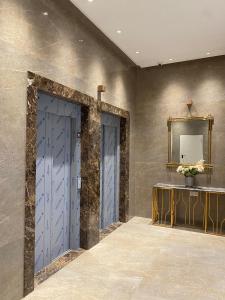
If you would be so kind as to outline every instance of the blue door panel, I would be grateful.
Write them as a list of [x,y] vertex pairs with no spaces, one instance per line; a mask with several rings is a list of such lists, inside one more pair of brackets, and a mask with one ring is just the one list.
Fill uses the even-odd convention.
[[119,182],[120,148],[120,118],[109,114],[104,113],[102,116],[102,132],[101,155],[101,182],[100,213],[100,227],[105,228],[111,224],[119,220]]
[[52,197],[53,197],[51,214],[52,222],[52,228],[55,228],[52,231],[51,242],[52,240],[51,251],[51,260],[57,257],[64,252],[69,249],[69,229],[68,231],[69,223],[69,207],[68,202],[70,202],[70,134],[70,120],[68,117],[58,116],[53,115],[52,138],[53,136],[52,148],[53,164],[52,175],[53,173],[52,184]]
[[115,166],[116,154],[116,128],[108,126],[103,126],[103,148],[104,152],[103,167],[103,177],[104,179],[103,191],[104,202],[103,200],[102,205],[103,229],[116,221],[116,209],[115,205],[116,201],[115,188],[115,172],[116,164]]
[[38,131],[37,138],[37,153],[38,153],[36,161],[36,205],[35,228],[36,229],[35,240],[36,253],[35,262],[35,266],[37,270],[43,267],[44,261],[44,254],[43,250],[44,240],[44,234],[43,234],[45,223],[44,215],[45,193],[44,194],[45,184],[44,176],[45,170],[45,148],[46,144],[45,139],[45,113],[39,112],[37,119],[37,133]]
[[51,259],[51,222],[49,216],[51,211],[51,207],[52,203],[51,204],[52,196],[51,182],[52,180],[52,167],[53,163],[51,154],[52,148],[51,150],[52,142],[51,138],[52,120],[52,115],[49,113],[45,113],[45,125],[46,123],[45,132],[45,140],[46,144],[45,149],[46,149],[45,154],[45,173],[44,171],[45,185],[44,192],[45,196],[44,211],[43,210],[45,220],[45,224],[43,232],[44,236],[44,243],[43,247],[44,259],[44,265],[48,265],[50,263]]
[[81,118],[80,106],[60,100],[54,97],[40,93],[39,95],[37,125],[37,149],[36,172],[36,193],[35,232],[35,272],[37,272],[47,265],[53,260],[69,249],[75,249],[80,247],[79,240],[80,221],[79,217],[80,209],[80,195],[77,186],[77,179],[80,175],[80,142],[77,136],[77,132],[80,131],[80,116]]
[[80,153],[81,149],[80,140],[77,136],[81,129],[81,112],[80,107],[77,111],[77,115],[76,119],[72,119],[72,131],[71,142],[72,140],[71,149],[71,192],[70,219],[71,220],[70,227],[70,246],[72,249],[76,249],[80,247],[80,194],[79,189],[78,182],[77,178],[80,177],[80,168],[81,160]]

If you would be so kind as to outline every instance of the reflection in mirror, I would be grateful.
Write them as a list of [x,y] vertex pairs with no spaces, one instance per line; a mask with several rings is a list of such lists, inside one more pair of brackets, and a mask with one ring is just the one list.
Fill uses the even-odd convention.
[[203,135],[180,135],[180,163],[183,164],[191,164],[200,160],[203,160]]

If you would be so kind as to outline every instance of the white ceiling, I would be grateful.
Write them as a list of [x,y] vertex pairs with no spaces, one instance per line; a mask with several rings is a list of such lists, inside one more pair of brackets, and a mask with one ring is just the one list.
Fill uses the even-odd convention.
[[[124,52],[138,65],[142,67],[154,66],[160,63],[164,64],[201,58],[209,56],[225,55],[225,0],[93,0],[93,3],[86,0],[70,0],[102,31]],[[117,30],[122,30],[121,34],[117,34]],[[135,51],[140,51],[139,55]]]

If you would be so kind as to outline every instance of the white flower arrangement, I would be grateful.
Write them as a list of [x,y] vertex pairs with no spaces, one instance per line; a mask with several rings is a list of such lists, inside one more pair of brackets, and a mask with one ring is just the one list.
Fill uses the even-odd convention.
[[192,177],[196,176],[196,175],[204,172],[204,160],[202,160],[198,161],[195,165],[191,166],[182,166],[182,165],[177,168],[177,173],[184,175],[186,177]]

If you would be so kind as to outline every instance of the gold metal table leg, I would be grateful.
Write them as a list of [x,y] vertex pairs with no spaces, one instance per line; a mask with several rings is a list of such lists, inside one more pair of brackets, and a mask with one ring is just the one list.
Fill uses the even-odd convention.
[[204,221],[205,225],[205,233],[207,233],[207,227],[208,223],[207,225],[208,221],[208,194],[206,191],[205,200],[205,210],[204,208],[205,214],[205,223]]
[[175,207],[174,202],[174,189],[172,189],[171,194],[171,227],[175,226],[174,225],[174,219],[175,215],[174,208],[175,208],[174,205]]

